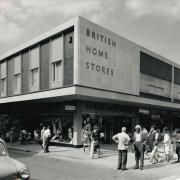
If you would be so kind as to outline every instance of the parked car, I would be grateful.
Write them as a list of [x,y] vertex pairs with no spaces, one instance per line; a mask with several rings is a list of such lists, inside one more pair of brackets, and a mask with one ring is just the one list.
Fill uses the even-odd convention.
[[5,143],[0,137],[0,179],[7,180],[29,180],[30,176],[30,172],[28,168],[22,163],[10,157],[9,156],[7,148]]

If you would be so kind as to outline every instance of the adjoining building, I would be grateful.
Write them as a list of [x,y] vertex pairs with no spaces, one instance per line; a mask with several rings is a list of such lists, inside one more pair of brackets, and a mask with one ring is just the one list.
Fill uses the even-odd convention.
[[174,63],[165,58],[126,39],[92,22],[81,17],[77,17],[69,21],[17,48],[5,54],[0,57],[0,125],[2,133],[3,128],[13,126],[20,129],[23,128],[30,130],[39,129],[44,124],[50,124],[53,135],[57,135],[58,139],[54,136],[53,141],[77,147],[81,145],[81,133],[83,124],[88,120],[90,120],[91,125],[96,124],[100,125],[105,135],[105,143],[112,143],[112,136],[120,130],[122,126],[126,126],[129,133],[133,132],[134,126],[138,123],[148,129],[154,123],[161,131],[164,126],[168,126],[172,132],[176,128],[180,128],[180,65]]

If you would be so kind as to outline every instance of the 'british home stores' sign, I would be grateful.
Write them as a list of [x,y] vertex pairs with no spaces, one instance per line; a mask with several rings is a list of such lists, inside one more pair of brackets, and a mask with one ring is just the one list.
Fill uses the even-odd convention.
[[139,95],[139,47],[135,44],[109,31],[104,28],[89,21],[81,18],[80,25],[80,29],[79,34],[80,38],[79,47],[80,45],[78,70],[79,74],[78,79],[78,83],[81,85],[97,88],[113,91],[121,92],[130,94]]

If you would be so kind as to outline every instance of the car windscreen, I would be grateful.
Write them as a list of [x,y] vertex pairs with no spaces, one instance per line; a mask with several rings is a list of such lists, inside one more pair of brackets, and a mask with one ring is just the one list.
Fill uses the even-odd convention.
[[5,147],[3,143],[0,142],[0,156],[4,156],[7,155],[7,152]]

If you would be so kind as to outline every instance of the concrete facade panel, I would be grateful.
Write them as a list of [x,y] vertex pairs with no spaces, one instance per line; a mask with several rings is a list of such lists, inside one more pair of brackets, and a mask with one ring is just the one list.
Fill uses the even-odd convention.
[[99,26],[91,22],[84,19],[80,19],[79,30],[80,41],[79,44],[80,47],[79,52],[79,66],[78,73],[79,71],[78,84],[80,85],[109,90],[119,92],[136,95],[139,95],[139,75],[140,57],[139,46],[106,29]]
[[7,59],[7,96],[12,96],[13,94],[13,59],[9,59],[8,61]]
[[50,60],[49,47],[49,42],[47,42],[43,44],[40,47],[40,90],[45,90],[49,89],[49,64]]
[[171,95],[171,83],[168,81],[167,81],[157,78],[156,77],[141,73],[140,76],[140,92],[141,92],[157,95],[166,97],[170,97]]
[[173,98],[177,100],[180,100],[180,85],[178,84],[174,84],[173,93]]
[[64,38],[64,86],[68,86],[73,85],[73,71],[74,49],[74,32],[68,32],[70,33],[65,33]]
[[25,51],[27,52],[22,53],[22,93],[24,94],[29,92],[29,51]]

